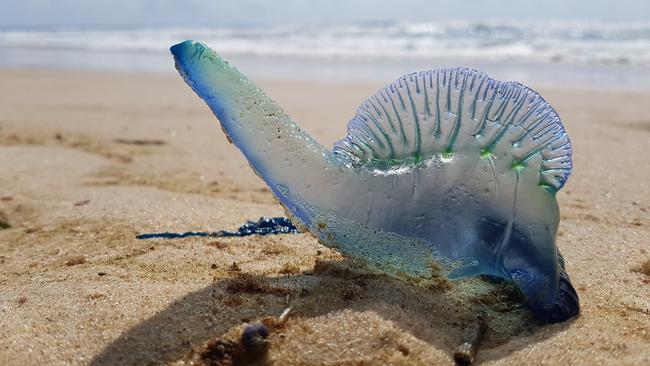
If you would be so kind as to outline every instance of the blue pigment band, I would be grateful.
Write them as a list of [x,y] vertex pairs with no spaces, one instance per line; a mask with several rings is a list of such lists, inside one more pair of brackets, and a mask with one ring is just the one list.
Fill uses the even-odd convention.
[[193,231],[181,233],[175,233],[167,232],[142,234],[135,237],[140,240],[157,238],[170,239],[174,239],[197,236],[200,237],[240,237],[252,235],[287,234],[294,234],[299,233],[298,229],[288,219],[283,217],[267,218],[262,217],[257,222],[249,221],[243,225],[235,232],[225,231],[207,232]]

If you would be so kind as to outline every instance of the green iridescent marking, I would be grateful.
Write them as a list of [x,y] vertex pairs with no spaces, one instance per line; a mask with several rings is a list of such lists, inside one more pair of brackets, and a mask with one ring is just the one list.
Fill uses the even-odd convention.
[[511,169],[517,172],[519,172],[523,170],[526,166],[524,162],[519,160],[514,160]]
[[480,150],[480,155],[482,158],[486,158],[493,157],[493,155],[490,149],[484,148]]

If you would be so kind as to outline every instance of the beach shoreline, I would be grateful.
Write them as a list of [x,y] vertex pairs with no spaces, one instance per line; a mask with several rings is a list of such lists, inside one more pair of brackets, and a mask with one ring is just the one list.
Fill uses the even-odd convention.
[[[410,57],[358,56],[319,56],[242,53],[219,53],[245,74],[255,79],[271,82],[297,82],[371,84],[385,84],[406,73],[438,68],[464,67],[481,70],[493,78],[505,81],[519,81],[535,89],[581,89],[611,91],[650,91],[650,68],[646,65],[630,65],[622,61],[618,63],[574,63],[562,61],[553,62],[515,59],[506,61],[477,57],[430,57],[426,56]],[[151,50],[141,52],[50,48],[0,48],[0,69],[16,69],[47,70],[67,72],[113,73],[159,75],[171,76],[176,74],[169,51]]]
[[[247,220],[284,215],[282,209],[236,148],[228,143],[211,113],[178,76],[169,74],[17,68],[0,70],[0,217],[9,227],[0,230],[0,364],[161,364],[177,362],[209,339],[238,331],[243,323],[281,312],[288,304],[286,294],[298,298],[304,309],[281,333],[272,335],[268,359],[276,364],[335,363],[453,364],[452,351],[463,326],[443,318],[454,313],[427,302],[428,294],[375,277],[363,281],[314,272],[317,261],[345,267],[337,253],[322,246],[309,234],[225,239],[197,238],[139,241],[134,237],[143,232],[235,229]],[[582,315],[571,322],[542,327],[534,326],[480,351],[478,362],[491,365],[554,364],[649,364],[650,358],[650,277],[635,270],[650,258],[647,238],[650,234],[650,167],[646,157],[650,138],[650,121],[645,110],[650,91],[578,88],[569,83],[539,90],[559,113],[573,144],[575,169],[566,187],[558,195],[562,219],[557,243],[567,263],[567,270],[581,299]],[[298,124],[326,147],[345,136],[345,127],[360,102],[400,74],[381,81],[268,80],[253,78]],[[268,287],[287,292],[232,293],[232,284],[243,272]]]

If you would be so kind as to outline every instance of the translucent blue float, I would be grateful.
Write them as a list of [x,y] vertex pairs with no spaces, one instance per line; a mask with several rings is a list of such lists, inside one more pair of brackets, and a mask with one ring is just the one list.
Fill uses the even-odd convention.
[[451,279],[480,275],[487,275],[514,281],[526,297],[527,305],[537,317],[546,322],[563,321],[579,313],[578,297],[564,269],[564,262],[554,243],[560,216],[555,194],[565,183],[571,171],[571,146],[558,114],[538,93],[516,82],[499,82],[476,70],[462,68],[429,70],[402,76],[363,102],[348,125],[348,135],[329,150],[317,143],[285,114],[282,109],[253,83],[201,42],[186,41],[171,48],[178,70],[188,84],[214,112],[229,140],[238,147],[285,208],[292,222],[316,236],[322,243],[371,268],[398,278],[415,279],[444,275]]

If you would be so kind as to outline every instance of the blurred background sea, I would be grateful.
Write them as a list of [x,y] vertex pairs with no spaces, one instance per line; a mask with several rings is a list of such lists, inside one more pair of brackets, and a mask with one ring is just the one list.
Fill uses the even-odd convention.
[[29,0],[4,4],[0,19],[0,67],[67,68],[120,71],[169,73],[174,71],[168,49],[170,45],[186,39],[202,40],[235,64],[246,74],[262,79],[337,81],[391,80],[402,74],[423,69],[453,66],[478,68],[501,80],[518,80],[536,86],[558,86],[639,89],[650,89],[650,2],[625,0],[617,1],[543,1],[467,0],[448,4],[438,1],[417,1],[383,2],[307,1],[287,0],[275,2],[248,0],[230,2],[199,0],[176,2],[141,0],[111,2],[88,0],[81,5],[75,1]]

